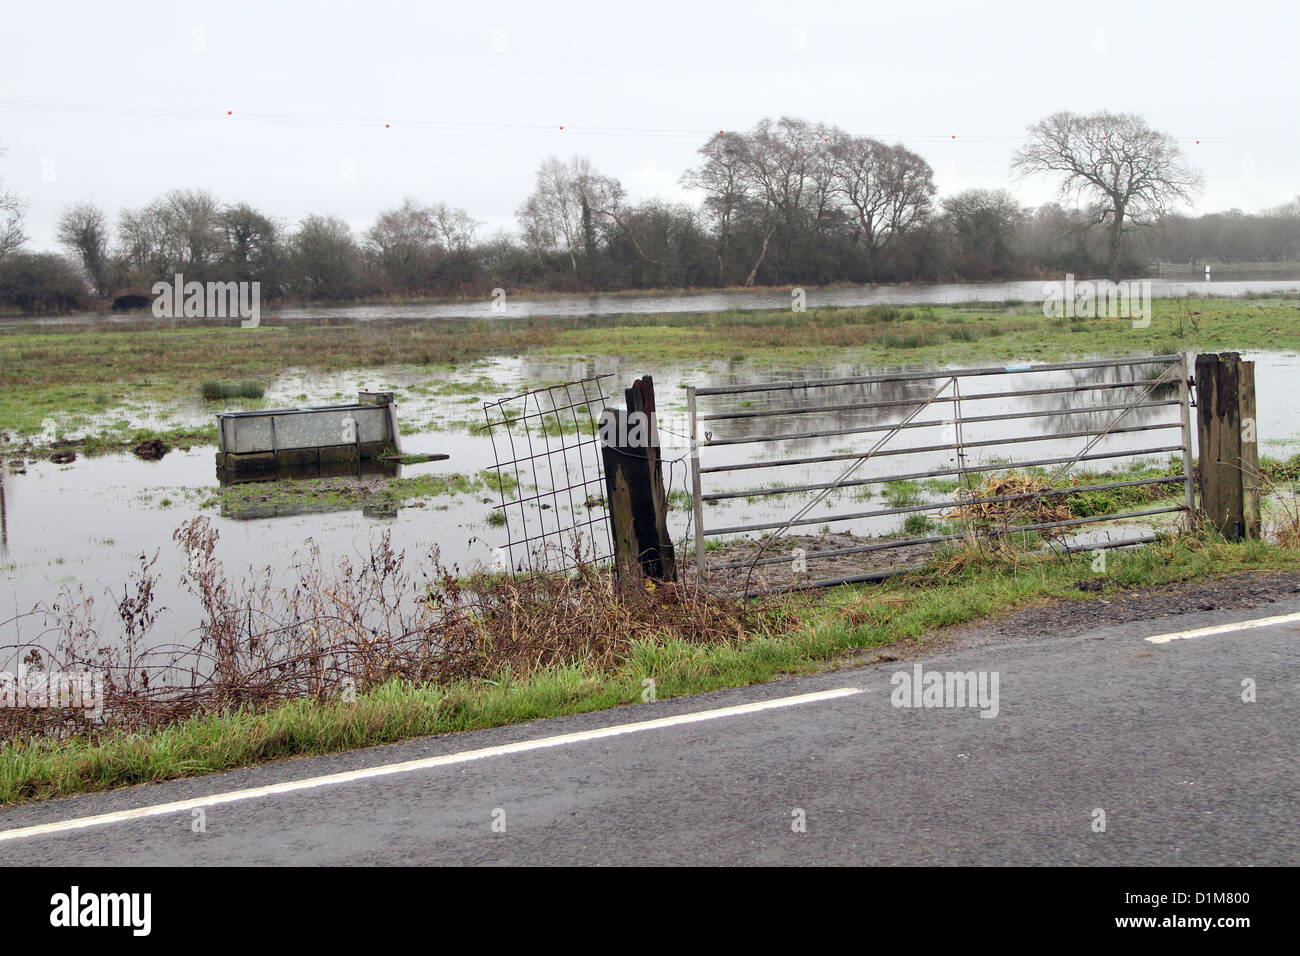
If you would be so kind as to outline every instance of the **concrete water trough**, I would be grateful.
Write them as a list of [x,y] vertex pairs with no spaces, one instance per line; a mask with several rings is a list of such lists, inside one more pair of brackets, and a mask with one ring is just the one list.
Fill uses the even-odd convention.
[[228,475],[285,471],[308,475],[315,473],[339,474],[339,466],[353,465],[400,453],[400,436],[391,392],[359,392],[357,403],[319,407],[218,413],[218,450],[216,458],[218,472]]

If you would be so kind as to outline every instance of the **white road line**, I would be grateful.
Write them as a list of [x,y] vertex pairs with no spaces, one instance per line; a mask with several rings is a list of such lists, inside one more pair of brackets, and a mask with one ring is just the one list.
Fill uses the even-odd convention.
[[1147,637],[1146,641],[1155,644],[1162,644],[1177,640],[1189,639],[1287,623],[1300,622],[1300,613],[1257,619],[1198,629],[1164,634]]
[[131,821],[221,804],[225,804],[415,771],[652,730],[828,700],[863,693],[863,688],[839,688],[830,690],[618,725],[432,757],[221,793],[179,801],[13,829],[0,832],[1,842]]

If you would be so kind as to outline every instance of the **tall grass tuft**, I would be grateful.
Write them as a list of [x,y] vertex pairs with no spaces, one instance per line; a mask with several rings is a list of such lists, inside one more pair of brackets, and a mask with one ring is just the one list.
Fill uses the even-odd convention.
[[264,396],[265,386],[259,382],[252,380],[233,382],[207,381],[202,382],[200,388],[201,396],[204,401],[213,401],[240,398],[260,399]]
[[888,349],[912,349],[941,344],[945,339],[941,336],[932,332],[899,335],[895,334],[887,334],[881,337],[881,344]]

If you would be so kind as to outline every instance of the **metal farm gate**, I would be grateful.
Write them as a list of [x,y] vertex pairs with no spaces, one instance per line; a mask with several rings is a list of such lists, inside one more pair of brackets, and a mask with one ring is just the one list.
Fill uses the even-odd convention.
[[[879,567],[891,552],[918,555],[956,539],[990,542],[1010,534],[1033,533],[1056,547],[1092,551],[1155,540],[1151,518],[1194,509],[1189,369],[1184,355],[1162,355],[1049,364],[905,372],[854,377],[688,388],[695,570],[699,583],[756,593],[877,580],[908,567]],[[1162,473],[1116,481],[1066,484],[1076,464],[1146,458],[1163,454],[1182,461]],[[1104,504],[1127,495],[1126,506],[1080,516],[1061,508],[1085,495]],[[815,526],[824,528],[818,544],[793,551],[779,547],[782,536]],[[946,495],[925,500],[913,487],[919,482],[945,486]],[[1117,522],[1143,522],[1140,533],[1112,539]],[[837,526],[869,530],[837,541],[825,529]],[[882,522],[902,517],[905,531],[881,534]],[[1001,487],[1016,472],[1036,479]],[[863,507],[860,501],[881,495],[884,507]],[[1068,541],[1070,534],[1094,535],[1091,542]],[[947,520],[947,527],[928,526],[932,516]],[[807,569],[819,560],[832,570]]]
[[608,563],[613,551],[597,422],[609,399],[604,390],[612,376],[608,374],[537,389],[493,402],[484,402],[485,429],[492,440],[500,503],[494,506],[506,531],[506,544],[499,552],[498,569],[511,574],[568,571],[582,565]]

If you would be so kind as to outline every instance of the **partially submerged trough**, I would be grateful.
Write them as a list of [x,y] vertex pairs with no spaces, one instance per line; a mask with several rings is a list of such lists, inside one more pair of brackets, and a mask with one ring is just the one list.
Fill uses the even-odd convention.
[[300,474],[321,470],[337,474],[338,467],[376,460],[388,455],[400,453],[400,438],[392,392],[359,392],[356,404],[289,409],[230,412],[218,413],[218,451],[216,457],[218,471],[227,475],[274,472],[287,469]]

